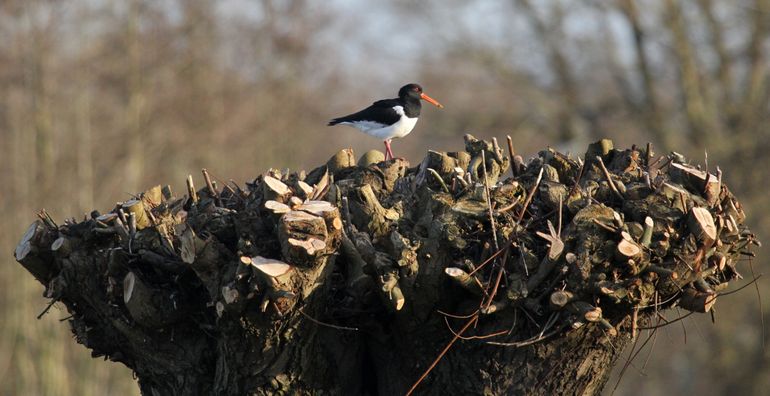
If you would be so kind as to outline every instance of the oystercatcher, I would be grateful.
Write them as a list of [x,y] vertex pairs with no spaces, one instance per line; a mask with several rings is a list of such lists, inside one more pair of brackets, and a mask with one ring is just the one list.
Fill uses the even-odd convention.
[[398,98],[381,100],[375,102],[367,108],[358,112],[342,117],[332,119],[327,126],[331,126],[339,124],[352,126],[367,134],[384,140],[386,151],[385,160],[394,159],[390,144],[392,139],[401,138],[409,134],[415,126],[421,111],[421,99],[426,101],[438,107],[443,108],[441,104],[423,92],[422,87],[418,84],[412,83],[401,87],[398,93]]

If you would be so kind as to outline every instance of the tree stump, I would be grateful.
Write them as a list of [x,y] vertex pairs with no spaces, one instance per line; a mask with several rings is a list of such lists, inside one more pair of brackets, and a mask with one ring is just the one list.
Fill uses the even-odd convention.
[[[678,154],[667,158],[671,166],[650,172],[637,149],[619,150],[607,139],[590,145],[582,161],[548,148],[529,161],[507,158],[497,144],[466,136],[466,151],[447,153],[430,151],[417,168],[370,152],[358,161],[348,148],[311,173],[270,171],[242,187],[218,191],[209,180],[197,191],[190,176],[186,197],[173,197],[170,188],[155,186],[107,214],[59,226],[45,214],[29,228],[14,251],[17,261],[46,287],[45,295],[63,303],[72,316],[68,321],[77,340],[97,355],[122,363],[135,372],[143,395],[296,395],[599,394],[621,350],[638,331],[675,305],[694,312],[708,312],[727,283],[738,278],[739,256],[758,243],[744,224],[746,215],[724,182],[684,164]],[[505,169],[513,164],[515,178],[505,178]]]

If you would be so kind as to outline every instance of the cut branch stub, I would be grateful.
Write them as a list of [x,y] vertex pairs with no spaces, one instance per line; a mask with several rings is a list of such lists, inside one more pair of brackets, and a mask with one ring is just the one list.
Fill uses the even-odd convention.
[[583,320],[590,322],[599,322],[602,318],[602,310],[600,307],[596,307],[585,301],[577,300],[579,301],[574,301],[568,304],[567,307],[569,311],[579,316]]
[[317,265],[317,260],[325,250],[327,246],[326,242],[328,234],[325,222],[322,217],[316,216],[303,211],[291,211],[281,217],[279,229],[279,239],[281,246],[284,259],[291,264],[303,267],[311,267]]
[[358,297],[362,297],[367,291],[368,287],[372,282],[372,278],[365,273],[364,268],[368,266],[353,242],[343,233],[341,245],[341,253],[346,259],[346,265],[348,284],[351,294]]
[[678,304],[683,308],[693,312],[705,313],[710,311],[713,306],[716,302],[717,294],[698,291],[694,289],[688,288],[683,291]]
[[232,285],[226,285],[222,287],[221,292],[222,297],[225,303],[229,305],[240,301],[241,297],[240,293],[237,288]]
[[687,212],[690,199],[690,193],[685,189],[680,188],[678,185],[672,184],[668,182],[664,182],[660,187],[659,191],[670,200],[671,200],[673,208],[677,208],[683,213]]
[[562,253],[564,248],[564,244],[555,229],[552,223],[549,220],[547,223],[549,230],[549,234],[545,234],[540,232],[536,233],[542,238],[543,238],[549,242],[548,259],[553,261],[557,260]]
[[347,148],[337,152],[333,157],[331,157],[327,163],[328,171],[334,174],[340,170],[351,167],[356,166],[356,162],[354,153],[351,148]]
[[688,165],[672,162],[669,169],[669,173],[674,181],[679,183],[686,187],[688,190],[703,196],[706,200],[709,206],[715,205],[718,201],[721,188],[717,176],[698,169]]
[[133,272],[129,272],[125,277],[123,281],[123,300],[126,307],[134,320],[143,326],[150,328],[156,328],[165,326],[173,323],[181,319],[185,315],[183,300],[179,298],[173,290],[169,290],[165,288],[151,286],[144,282],[138,275]]
[[293,209],[287,205],[283,203],[273,200],[269,200],[264,203],[265,208],[269,210],[275,214],[284,214],[289,212]]
[[589,145],[585,157],[586,161],[589,162],[593,161],[596,156],[604,157],[614,150],[614,145],[612,139],[602,139]]
[[704,246],[709,247],[716,241],[717,233],[716,226],[712,216],[708,209],[701,207],[693,207],[690,211],[688,218],[688,225],[691,231]]
[[527,281],[527,290],[532,291],[544,280],[546,279],[553,269],[563,252],[564,248],[564,243],[560,238],[555,229],[550,221],[548,221],[549,235],[538,231],[537,235],[549,242],[549,249],[539,266],[536,273]]
[[278,278],[288,273],[292,268],[292,266],[280,260],[271,259],[260,256],[250,257],[250,264],[262,273],[270,277]]
[[445,273],[455,282],[462,287],[475,295],[481,296],[483,293],[480,285],[473,277],[463,270],[459,268],[453,267],[449,267],[445,269]]
[[46,259],[45,252],[41,248],[45,243],[47,229],[40,220],[34,222],[30,225],[16,248],[14,252],[15,259],[37,279],[46,285],[53,276],[56,268],[52,267],[53,262]]
[[51,246],[51,250],[57,255],[61,257],[66,257],[70,255],[71,249],[71,244],[69,240],[65,237],[61,236],[54,241]]
[[157,185],[145,191],[141,195],[142,199],[152,208],[156,207],[162,203],[163,197],[162,189],[161,185]]
[[372,149],[363,154],[358,160],[357,165],[361,167],[367,167],[371,165],[376,164],[385,160],[385,156],[382,152],[378,150]]
[[295,192],[302,198],[305,199],[309,199],[311,196],[313,192],[313,187],[309,185],[309,184],[302,180],[297,180],[295,184],[296,186]]
[[271,298],[276,297],[276,292],[283,291],[283,295],[292,292],[292,278],[294,274],[293,267],[285,262],[279,260],[267,258],[260,256],[250,257],[250,264],[254,269],[254,274],[258,278],[262,279],[269,292],[267,298]]
[[205,242],[196,236],[192,228],[186,225],[180,236],[179,255],[183,262],[187,264],[192,264],[195,260],[196,256],[201,249]]
[[439,152],[431,150],[428,150],[428,153],[423,162],[425,163],[427,168],[433,169],[437,172],[442,176],[449,175],[457,165],[456,159],[451,157],[445,152]]
[[331,179],[327,166],[324,166],[323,169],[324,173],[313,187],[313,192],[307,197],[311,200],[316,200],[321,199],[325,195],[329,188],[330,179]]
[[470,156],[470,160],[466,171],[471,175],[472,179],[477,181],[484,180],[484,168],[486,168],[486,177],[489,185],[494,186],[497,182],[500,175],[507,170],[510,162],[509,158],[503,156],[503,150],[497,145],[496,138],[491,141],[480,140],[470,134],[465,134],[464,138],[466,150]]
[[419,242],[413,245],[411,241],[400,234],[397,230],[393,230],[387,242],[387,249],[390,255],[396,262],[399,267],[408,267],[411,273],[417,273],[418,267],[418,263],[416,250],[419,248]]
[[380,279],[381,290],[384,297],[389,303],[387,305],[397,312],[402,309],[405,303],[405,298],[398,283],[399,277],[395,272],[387,272]]
[[139,199],[132,199],[127,201],[122,204],[122,207],[129,215],[133,213],[135,221],[137,230],[143,229],[152,225],[151,221],[147,213],[143,200]]
[[639,245],[631,240],[625,238],[621,238],[617,245],[616,250],[616,256],[622,261],[628,261],[629,259],[633,259],[637,257],[641,254],[642,250]]
[[101,222],[108,225],[115,221],[118,217],[118,213],[107,213],[97,217],[95,220],[99,222]]
[[642,246],[649,247],[651,243],[652,239],[652,235],[654,230],[654,222],[652,218],[646,215],[644,222],[643,234],[641,238],[640,242]]
[[292,209],[295,209],[303,203],[303,201],[300,197],[296,196],[292,196],[289,200],[288,206]]
[[294,209],[302,211],[323,218],[330,233],[335,232],[339,232],[342,230],[343,224],[341,219],[339,210],[337,207],[326,201],[321,201],[309,200]]
[[282,203],[286,203],[291,193],[290,188],[284,183],[276,178],[266,174],[263,178],[263,197],[265,202],[272,200]]
[[260,309],[262,312],[266,312],[269,305],[273,304],[279,316],[287,309],[291,307],[296,301],[294,290],[295,285],[294,276],[295,272],[294,267],[282,261],[258,256],[250,258],[249,262],[254,269],[254,277],[251,282],[257,281],[254,285],[260,284],[263,286],[255,286],[254,290],[264,287]]
[[611,139],[602,139],[602,140],[589,144],[584,156],[585,165],[584,166],[586,175],[581,180],[597,179],[597,173],[601,172],[598,163],[597,156],[603,159],[608,159],[609,155],[614,149],[614,145]]
[[382,237],[388,234],[390,230],[390,226],[392,222],[399,219],[400,215],[396,210],[384,208],[380,203],[370,185],[366,184],[357,189],[359,194],[360,202],[351,201],[352,207],[357,207],[364,215],[354,217],[354,223],[357,218],[363,219],[355,225],[360,229],[366,230],[373,235],[375,239]]
[[553,292],[550,296],[549,303],[552,310],[561,310],[570,302],[575,298],[573,293],[566,291],[557,291]]
[[190,266],[201,281],[206,287],[211,298],[215,299],[218,293],[221,278],[220,267],[224,266],[230,259],[231,256],[224,245],[214,238],[210,238],[203,240],[195,235],[192,228],[189,227],[183,232],[181,252],[182,260]]

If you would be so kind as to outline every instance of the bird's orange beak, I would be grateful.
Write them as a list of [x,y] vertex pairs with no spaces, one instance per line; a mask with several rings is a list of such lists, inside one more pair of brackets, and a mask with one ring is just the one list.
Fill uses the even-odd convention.
[[443,108],[444,106],[437,101],[426,94],[425,93],[421,93],[420,96],[421,99],[426,101],[434,105],[439,108]]

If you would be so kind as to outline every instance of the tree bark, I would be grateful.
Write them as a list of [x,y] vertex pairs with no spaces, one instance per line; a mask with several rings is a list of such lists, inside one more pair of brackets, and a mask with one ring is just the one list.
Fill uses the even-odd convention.
[[[724,184],[715,206],[705,198],[702,183],[677,184],[668,173],[661,172],[652,186],[635,150],[616,150],[610,141],[597,142],[585,157],[593,160],[583,165],[550,149],[522,166],[516,178],[490,183],[481,169],[493,169],[502,176],[511,162],[496,145],[467,136],[467,153],[432,153],[415,169],[399,159],[357,166],[354,160],[301,173],[263,175],[239,191],[203,187],[191,197],[175,198],[151,189],[109,214],[58,226],[45,216],[31,226],[16,249],[16,259],[46,287],[46,296],[67,306],[75,338],[98,355],[123,363],[135,371],[143,395],[235,395],[302,394],[311,395],[484,394],[599,394],[630,335],[653,314],[680,302],[683,308],[707,313],[728,281],[737,277],[738,254],[754,241],[738,203]],[[445,156],[469,168],[429,167]],[[556,200],[544,191],[558,185],[571,192]],[[696,227],[712,215],[719,233]],[[717,240],[712,250],[702,250],[704,233]],[[682,211],[671,207],[671,200],[684,203]],[[675,191],[655,187],[670,182]],[[624,193],[613,194],[609,182]],[[321,200],[295,199],[299,195]]]

